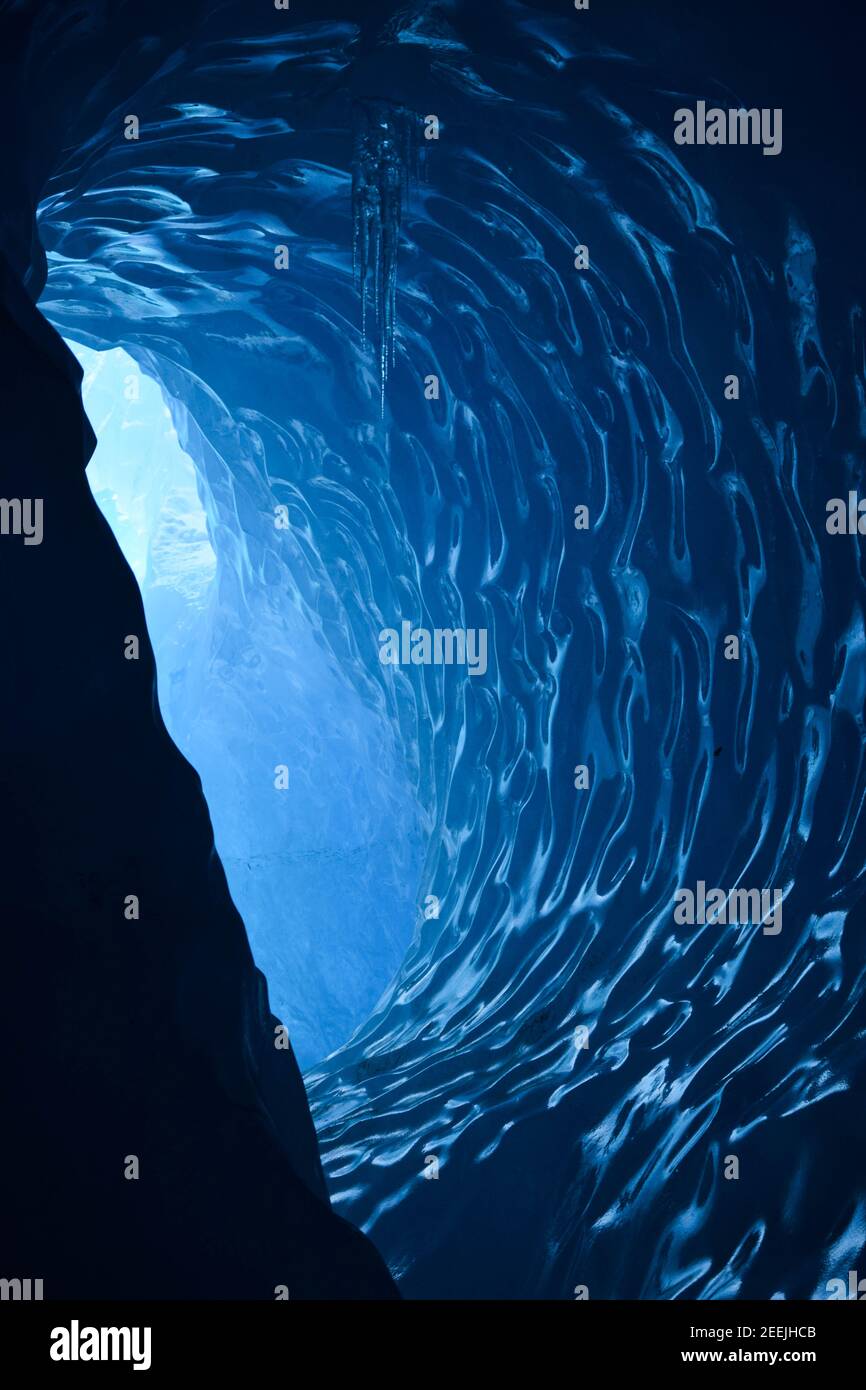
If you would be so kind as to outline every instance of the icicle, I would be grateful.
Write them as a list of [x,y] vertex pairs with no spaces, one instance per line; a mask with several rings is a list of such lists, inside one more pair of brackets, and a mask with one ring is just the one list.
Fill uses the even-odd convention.
[[[360,290],[362,338],[366,345],[369,333],[377,357],[380,386],[380,411],[384,414],[385,384],[395,361],[396,301],[396,267],[402,211],[407,198],[415,144],[411,136],[419,118],[401,108],[391,108],[382,102],[357,105],[353,170],[353,268],[356,287]],[[367,312],[372,293],[372,313]]]

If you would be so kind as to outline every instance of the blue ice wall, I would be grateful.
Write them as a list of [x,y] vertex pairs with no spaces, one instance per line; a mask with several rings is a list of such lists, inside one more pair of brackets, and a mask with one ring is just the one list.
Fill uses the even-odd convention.
[[[71,343],[84,369],[83,400],[99,441],[88,471],[91,488],[139,583],[157,663],[160,706],[170,734],[202,779],[230,891],[244,919],[257,963],[267,977],[272,1010],[285,1022],[302,1067],[318,1061],[347,1039],[369,1015],[401,963],[420,918],[416,903],[422,852],[419,813],[397,745],[386,724],[362,704],[293,602],[289,586],[246,586],[246,603],[238,574],[225,571],[246,561],[242,547],[221,555],[219,526],[212,537],[195,465],[182,448],[160,387],[120,348],[102,353]],[[262,513],[258,526],[275,530],[281,518]]]
[[[503,3],[491,25],[483,8],[457,3],[304,21],[232,7],[135,92],[141,138],[126,142],[115,110],[47,188],[39,221],[50,269],[41,307],[66,336],[95,347],[120,345],[163,386],[180,443],[193,462],[217,569],[206,598],[209,640],[162,670],[181,745],[201,770],[234,890],[281,1009],[279,974],[261,955],[299,941],[284,978],[356,977],[402,901],[402,963],[369,1020],[307,1079],[329,1181],[340,1210],[370,1231],[409,1295],[572,1298],[577,1285],[602,1298],[809,1297],[857,1258],[863,1240],[865,921],[864,574],[857,538],[827,536],[825,504],[863,479],[863,297],[837,269],[857,221],[810,180],[809,126],[787,121],[785,156],[675,145],[673,110],[716,89],[716,45],[632,5],[654,62],[603,35],[603,11]],[[488,629],[491,659],[484,680],[439,667],[382,667],[377,633],[402,623]],[[783,932],[674,922],[675,892],[695,881],[784,892]],[[266,877],[246,903],[260,854],[273,863],[298,849],[332,927],[313,963],[308,902]],[[754,72],[732,99],[773,105]],[[292,769],[288,796],[271,789],[278,762]],[[428,894],[442,909],[411,933]],[[427,114],[440,117],[439,141],[425,141]],[[740,1180],[725,1179],[727,1155],[739,1157]]]

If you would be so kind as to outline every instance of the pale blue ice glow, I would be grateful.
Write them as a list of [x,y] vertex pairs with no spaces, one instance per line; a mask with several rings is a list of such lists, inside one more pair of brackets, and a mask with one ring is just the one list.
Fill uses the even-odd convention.
[[[194,462],[182,448],[161,388],[121,349],[99,352],[70,342],[84,370],[83,401],[99,442],[87,471],[92,491],[139,583],[157,663],[160,706],[171,737],[200,774],[232,895],[243,916],[257,962],[268,979],[272,1008],[286,1023],[302,1066],[309,1066],[341,1044],[369,1015],[400,964],[418,922],[417,898],[422,849],[417,810],[390,728],[359,697],[318,644],[303,614],[280,593],[278,584],[238,585],[226,568],[237,564],[237,537],[220,562]],[[275,788],[277,766],[288,768],[288,788]],[[273,519],[263,514],[260,525],[273,528]],[[244,612],[236,610],[243,591]]]

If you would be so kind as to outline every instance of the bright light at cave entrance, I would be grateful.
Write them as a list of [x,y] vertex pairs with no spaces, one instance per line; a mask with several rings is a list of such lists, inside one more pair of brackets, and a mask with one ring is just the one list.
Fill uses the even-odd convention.
[[70,344],[84,369],[83,400],[99,445],[88,467],[88,479],[95,498],[108,521],[140,586],[170,602],[170,594],[191,608],[203,608],[216,571],[216,559],[208,537],[205,513],[198,496],[194,463],[182,449],[158,383],[140,373],[132,359],[120,349],[99,353],[78,344]]
[[[83,400],[99,444],[87,470],[91,489],[139,583],[157,664],[160,705],[169,733],[201,777],[232,896],[244,919],[256,961],[267,977],[272,1010],[286,1023],[301,1066],[309,1066],[335,1049],[369,1016],[405,954],[420,916],[416,898],[423,849],[418,810],[393,733],[381,715],[369,710],[326,652],[279,581],[249,581],[248,536],[236,529],[221,560],[212,537],[230,530],[209,525],[210,514],[196,464],[182,447],[161,389],[122,349],[100,352],[70,343],[84,370]],[[258,521],[261,544],[275,545],[273,519],[264,513]]]

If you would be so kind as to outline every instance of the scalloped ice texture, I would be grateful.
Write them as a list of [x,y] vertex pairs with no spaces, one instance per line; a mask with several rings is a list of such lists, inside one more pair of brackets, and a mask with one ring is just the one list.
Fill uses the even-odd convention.
[[[376,789],[359,890],[369,913],[381,875],[402,907],[438,896],[442,914],[420,925],[394,979],[355,1036],[307,1076],[326,1172],[338,1209],[370,1232],[409,1294],[567,1297],[582,1283],[597,1297],[807,1297],[863,1244],[863,1046],[863,581],[855,546],[827,544],[823,502],[848,490],[852,452],[862,446],[862,320],[844,283],[820,299],[811,226],[770,187],[760,151],[730,150],[721,176],[673,145],[671,119],[700,54],[660,77],[591,37],[582,17],[503,4],[494,26],[457,4],[394,10],[284,25],[227,5],[189,44],[148,63],[98,120],[85,108],[86,151],[70,154],[43,197],[39,227],[50,268],[40,307],[65,337],[98,350],[121,345],[162,387],[196,476],[220,583],[218,621],[270,643],[251,645],[235,713],[283,747],[301,710],[303,783],[329,830]],[[675,888],[698,880],[784,889],[782,934],[673,925]],[[384,667],[378,660],[378,631],[402,622],[489,629],[491,662],[484,680],[439,667]],[[298,913],[275,871],[280,913],[265,930],[272,986]],[[337,806],[344,709],[358,793]],[[413,131],[420,166],[397,197],[405,130]],[[310,717],[305,682],[329,692],[324,731]],[[141,140],[119,138],[133,89]],[[226,769],[233,782],[254,775],[240,746]],[[231,813],[231,785],[210,795],[215,821]],[[744,634],[740,662],[720,658],[728,632]],[[423,144],[423,115],[441,116],[441,140]],[[233,657],[218,673],[229,701],[237,687]],[[736,408],[721,395],[726,372],[741,378]],[[737,1184],[720,1177],[729,1152],[741,1158]],[[589,764],[591,790],[575,792],[576,763]],[[423,1181],[425,1153],[439,1157],[439,1181]],[[577,504],[593,516],[588,534],[571,526]],[[590,270],[574,270],[576,244],[591,247]],[[274,270],[275,246],[290,247],[289,270]],[[424,399],[426,375],[440,376],[440,399]],[[373,847],[392,807],[388,852]],[[590,1048],[574,1048],[576,1025],[590,1028]],[[191,704],[176,736],[195,738]],[[283,533],[270,520],[280,504],[292,521]],[[374,324],[362,324],[360,276]],[[295,683],[276,707],[269,691]]]

